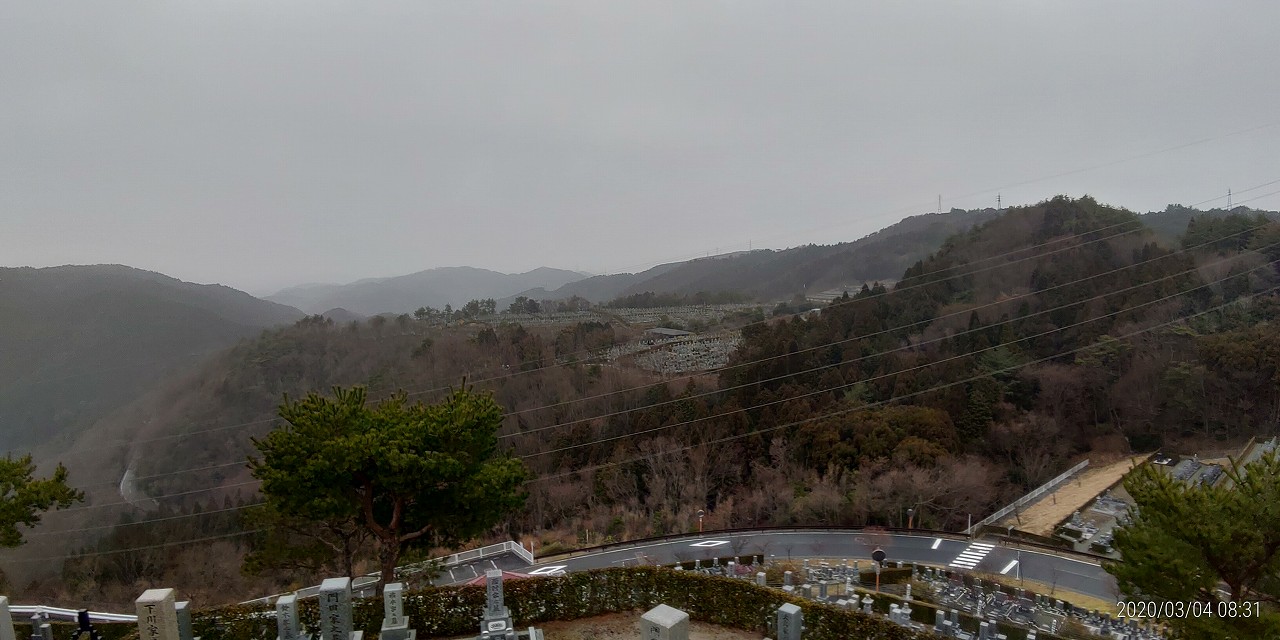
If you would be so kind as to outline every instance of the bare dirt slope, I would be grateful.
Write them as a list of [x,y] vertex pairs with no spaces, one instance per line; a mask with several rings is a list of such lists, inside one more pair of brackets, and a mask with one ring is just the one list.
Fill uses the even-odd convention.
[[1052,536],[1054,526],[1077,510],[1082,510],[1093,498],[1119,480],[1135,465],[1146,459],[1145,455],[1122,458],[1108,462],[1091,463],[1080,476],[1069,480],[1053,492],[1019,514],[1021,524],[1012,516],[998,523],[1002,526],[1013,525],[1019,530],[1034,534]]

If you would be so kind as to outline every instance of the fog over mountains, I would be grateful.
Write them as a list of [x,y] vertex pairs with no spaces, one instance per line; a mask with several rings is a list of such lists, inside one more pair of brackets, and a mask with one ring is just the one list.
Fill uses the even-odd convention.
[[481,268],[462,266],[437,268],[401,276],[360,280],[349,284],[310,284],[287,288],[267,297],[271,301],[296,307],[308,313],[316,314],[337,308],[364,315],[384,313],[409,313],[422,306],[442,308],[447,304],[457,308],[472,299],[505,298],[536,287],[554,289],[586,277],[581,273],[544,267],[520,274],[505,274]]
[[25,446],[38,439],[46,441],[81,429],[151,386],[164,372],[191,366],[205,356],[271,326],[292,323],[304,314],[295,308],[259,299],[230,287],[189,283],[161,274],[120,265],[97,265],[42,268],[0,268],[0,449]]

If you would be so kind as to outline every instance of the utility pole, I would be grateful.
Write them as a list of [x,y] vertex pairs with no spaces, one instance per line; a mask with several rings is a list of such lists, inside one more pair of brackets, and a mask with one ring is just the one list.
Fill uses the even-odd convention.
[[1001,198],[1001,194],[997,194],[997,210],[1002,210]]
[[942,204],[942,196],[939,194],[937,197],[938,204],[937,207],[937,212],[941,214]]
[[1232,193],[1230,188],[1228,189],[1227,198],[1227,210],[1230,210],[1232,207]]

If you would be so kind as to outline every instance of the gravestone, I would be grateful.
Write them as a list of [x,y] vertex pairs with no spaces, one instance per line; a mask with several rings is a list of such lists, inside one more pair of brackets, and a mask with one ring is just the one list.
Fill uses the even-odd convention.
[[137,614],[137,622],[140,634],[140,640],[179,640],[175,596],[174,590],[170,588],[146,590],[135,602]]
[[793,576],[791,571],[784,571],[784,586],[791,586],[793,583]]
[[946,625],[946,616],[945,612],[940,609],[935,610],[935,618],[934,631],[937,633],[941,633]]
[[757,572],[756,577],[756,584],[760,586],[766,586],[766,574],[763,572]]
[[199,640],[193,637],[193,630],[191,613],[189,601],[183,601],[175,604],[175,611],[178,624],[179,640]]
[[320,616],[321,638],[325,640],[361,640],[364,631],[353,631],[351,604],[351,579],[347,577],[325,579],[321,584],[318,603]]
[[295,593],[279,597],[276,602],[276,613],[278,636],[278,640],[308,640],[307,636],[302,633],[298,617],[297,597]]
[[31,636],[32,640],[53,640],[53,634],[52,627],[45,617],[39,614],[32,615],[32,622],[33,632]]
[[9,602],[7,596],[0,596],[0,640],[16,640],[14,627],[9,607]]
[[640,623],[641,631],[641,639],[646,640],[689,640],[689,614],[664,604],[660,604],[642,615]]
[[780,606],[777,611],[777,620],[778,640],[801,640],[801,635],[803,628],[803,614],[799,607],[791,603],[787,603]]
[[497,569],[486,570],[486,606],[483,618],[481,622],[481,638],[485,640],[497,639],[506,640],[516,640],[517,635],[514,629],[509,610],[505,605],[504,600],[502,571]]
[[403,608],[403,593],[404,587],[403,583],[390,583],[384,589],[384,618],[378,640],[416,640],[416,631],[409,628],[409,622]]

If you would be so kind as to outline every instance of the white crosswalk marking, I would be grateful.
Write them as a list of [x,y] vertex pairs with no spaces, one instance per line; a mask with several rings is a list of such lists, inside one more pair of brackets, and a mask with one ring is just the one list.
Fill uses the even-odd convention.
[[994,545],[983,543],[972,543],[953,560],[948,566],[965,569],[973,569],[994,547]]

